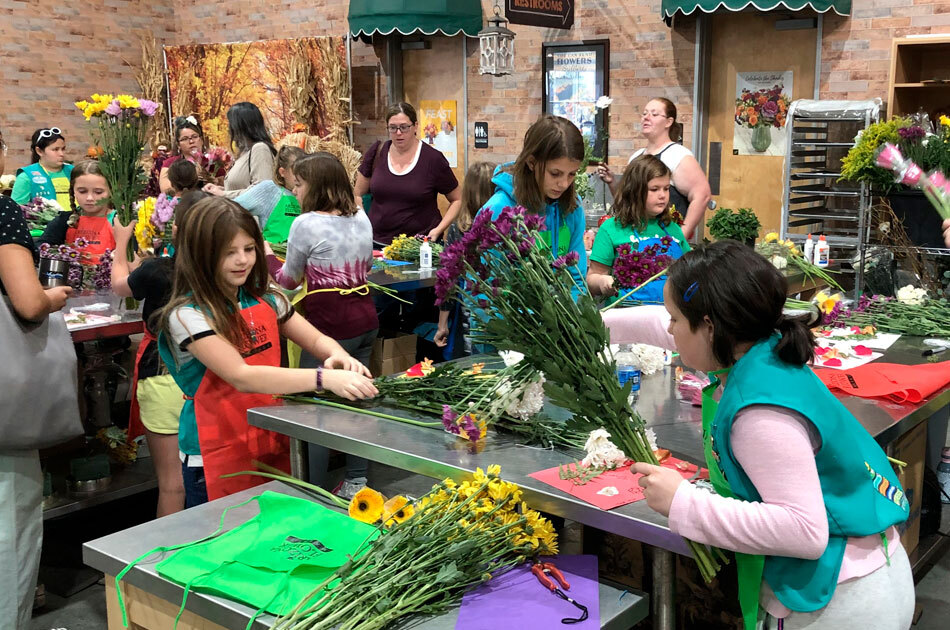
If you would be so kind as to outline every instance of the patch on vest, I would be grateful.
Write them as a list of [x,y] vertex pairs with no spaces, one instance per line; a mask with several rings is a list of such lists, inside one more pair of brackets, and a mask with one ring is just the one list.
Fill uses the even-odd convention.
[[902,490],[892,484],[885,478],[879,474],[866,462],[865,463],[869,475],[876,490],[883,496],[897,505],[905,511],[909,511],[909,503]]
[[289,560],[307,560],[316,556],[320,553],[328,553],[333,550],[328,548],[320,541],[316,539],[308,540],[298,538],[294,536],[287,536],[284,543],[270,550],[277,553],[286,553]]

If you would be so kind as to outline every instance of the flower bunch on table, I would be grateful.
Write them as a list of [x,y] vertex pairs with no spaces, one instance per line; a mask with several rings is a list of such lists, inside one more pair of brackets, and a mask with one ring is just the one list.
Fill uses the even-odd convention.
[[171,230],[173,225],[174,211],[179,201],[178,197],[171,197],[161,194],[156,197],[148,197],[136,204],[136,211],[137,217],[134,232],[139,251],[151,254],[161,250],[164,243],[171,243]]
[[811,261],[805,259],[801,250],[791,239],[781,239],[777,232],[768,232],[763,240],[756,243],[755,248],[756,252],[766,258],[779,270],[784,270],[790,266],[802,273],[806,281],[812,281],[819,280],[829,287],[841,290],[839,283],[832,276],[828,271],[816,265]]
[[[405,234],[401,234],[392,240],[391,244],[384,247],[383,252],[384,258],[390,260],[410,262],[418,263],[420,259],[420,248],[424,240],[424,235],[418,235],[410,237]],[[433,264],[438,264],[443,249],[442,245],[436,243],[430,242]]]
[[[472,312],[472,341],[492,345],[501,350],[516,350],[524,355],[523,362],[545,375],[544,392],[552,402],[574,414],[567,426],[586,432],[605,427],[618,446],[631,460],[658,463],[645,434],[644,421],[631,409],[628,399],[632,383],[621,386],[616,377],[616,364],[608,349],[609,336],[597,305],[586,290],[580,292],[575,303],[572,293],[578,290],[568,267],[577,264],[576,254],[552,258],[552,252],[539,236],[546,219],[521,207],[505,207],[493,221],[489,213],[480,213],[462,239],[445,249],[436,284],[437,303],[455,298]],[[710,578],[718,568],[712,552],[704,546],[690,543],[705,577]]]
[[37,196],[21,208],[30,230],[44,230],[50,221],[52,221],[63,209],[57,201]]
[[62,244],[57,246],[46,243],[41,244],[39,248],[39,258],[60,261],[68,263],[67,284],[77,291],[83,288],[101,290],[107,290],[111,288],[111,278],[112,250],[107,249],[100,257],[99,262],[93,262],[91,258],[83,254],[82,250],[88,244],[84,238],[80,237],[70,244]]
[[780,128],[784,126],[787,113],[790,102],[788,95],[783,93],[783,89],[781,85],[776,85],[771,88],[764,88],[754,91],[744,89],[736,101],[735,120],[737,124],[751,128],[759,126],[766,126]]
[[892,333],[929,337],[950,337],[950,303],[945,299],[927,299],[919,303],[907,303],[894,298],[877,295],[871,297],[863,296],[850,308],[841,308],[827,317],[827,324],[839,327],[854,326],[861,328],[872,326],[878,331]]
[[128,225],[135,216],[134,205],[141,195],[147,183],[147,175],[140,161],[145,145],[149,122],[158,110],[158,104],[152,101],[127,95],[118,96],[93,94],[90,101],[83,100],[75,103],[76,107],[82,111],[86,120],[92,122],[91,131],[95,145],[102,149],[99,163],[102,173],[109,185],[111,193],[110,201],[122,225]]
[[[401,508],[412,506],[412,512],[399,523],[393,518],[379,536],[367,541],[356,554],[301,601],[291,613],[274,621],[274,630],[354,630],[376,630],[389,627],[413,614],[437,615],[457,605],[465,592],[522,563],[557,552],[556,532],[550,522],[524,504],[519,486],[501,479],[499,466],[489,466],[487,470],[477,469],[472,479],[459,483],[446,478],[420,499]],[[379,497],[366,497],[378,504]]]

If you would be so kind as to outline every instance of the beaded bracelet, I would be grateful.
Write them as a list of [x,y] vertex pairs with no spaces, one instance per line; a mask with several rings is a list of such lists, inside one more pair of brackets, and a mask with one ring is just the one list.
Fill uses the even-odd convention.
[[324,390],[323,385],[323,367],[316,367],[316,391],[321,394]]

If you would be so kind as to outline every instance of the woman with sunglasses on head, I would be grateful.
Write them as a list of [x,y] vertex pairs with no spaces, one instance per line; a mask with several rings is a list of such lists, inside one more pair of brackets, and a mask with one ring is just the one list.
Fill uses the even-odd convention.
[[[402,102],[389,106],[386,117],[389,140],[375,142],[364,155],[357,177],[355,188],[357,199],[371,191],[373,199],[369,215],[373,228],[373,240],[388,245],[395,236],[423,234],[434,240],[440,237],[457,216],[461,201],[461,190],[457,179],[443,154],[436,149],[422,142],[417,136],[417,117],[415,109],[409,103]],[[437,202],[439,193],[444,195],[450,204],[444,216],[440,213]]]
[[35,198],[40,197],[57,201],[64,211],[70,209],[70,178],[72,165],[64,163],[66,140],[59,127],[39,128],[33,133],[31,141],[31,165],[18,169],[16,179],[12,193],[12,198],[21,205],[25,205]]
[[204,175],[212,177],[219,181],[224,177],[226,173],[223,168],[218,172],[207,174],[202,172],[206,166],[204,139],[202,128],[193,114],[186,117],[176,117],[174,124],[176,154],[166,159],[162,165],[159,177],[160,190],[167,195],[176,195],[174,188],[168,176],[168,171],[172,164],[183,158],[193,162],[199,167],[199,176]]
[[249,102],[239,102],[230,107],[227,114],[232,149],[237,148],[237,156],[225,178],[223,187],[215,184],[207,184],[202,190],[211,194],[234,199],[258,182],[273,179],[277,151],[271,139],[260,110],[257,106]]
[[[681,133],[676,123],[677,111],[675,105],[667,98],[655,98],[647,103],[641,115],[641,131],[647,142],[648,146],[633,153],[627,163],[645,153],[658,157],[671,170],[670,205],[686,218],[682,230],[687,239],[691,238],[698,227],[701,233],[704,213],[711,198],[711,190],[705,174],[690,150],[681,145]],[[620,184],[620,174],[613,173],[607,163],[598,166],[598,175],[610,188],[615,197]]]

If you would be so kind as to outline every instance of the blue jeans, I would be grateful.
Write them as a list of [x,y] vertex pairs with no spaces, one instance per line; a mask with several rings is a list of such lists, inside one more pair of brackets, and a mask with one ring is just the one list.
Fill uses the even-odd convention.
[[204,471],[203,467],[187,466],[186,463],[182,463],[182,472],[185,494],[185,509],[203,504],[208,502],[208,497]]

